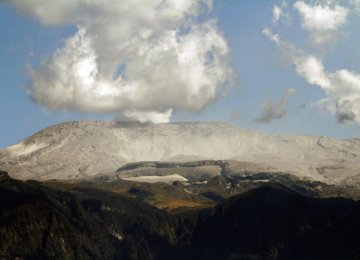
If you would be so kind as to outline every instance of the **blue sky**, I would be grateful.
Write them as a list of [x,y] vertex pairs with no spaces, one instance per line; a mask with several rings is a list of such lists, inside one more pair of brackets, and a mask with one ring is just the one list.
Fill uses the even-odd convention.
[[[140,17],[154,6],[135,6],[134,1],[128,6],[137,10],[128,15],[115,10],[130,1],[108,0],[110,7],[82,6],[86,0],[66,1],[60,6],[39,0],[27,2],[14,0],[0,4],[0,104],[1,108],[0,147],[6,147],[49,125],[72,120],[112,119],[154,121],[222,121],[253,130],[274,133],[325,135],[340,138],[358,137],[360,120],[360,53],[358,49],[360,38],[360,2],[355,0],[343,1],[257,1],[215,0],[212,7],[204,7],[205,1],[195,0],[202,5],[196,6],[188,4],[164,7],[165,13],[155,13],[154,18]],[[61,92],[64,88],[55,88],[71,73],[65,65],[75,63],[67,56],[75,56],[88,62],[88,66],[83,66],[81,72],[90,77],[87,69],[97,73],[97,78],[105,78],[109,67],[117,66],[123,68],[113,81],[99,81],[95,88],[88,88],[89,93],[81,92],[81,96],[72,96],[66,99],[69,93],[76,93],[80,81],[75,76],[65,84],[72,84],[71,91]],[[193,81],[186,82],[187,78],[176,79],[155,74],[163,68],[171,68],[165,72],[170,75],[175,72],[184,70]],[[133,52],[141,49],[155,55],[143,58],[155,72],[141,66],[141,57],[134,57]],[[176,48],[183,51],[173,58],[170,32],[179,31]],[[203,50],[188,48],[190,43],[203,44]],[[54,14],[44,14],[38,10],[60,10]],[[186,67],[178,65],[174,60],[184,58]],[[88,21],[89,13],[92,18],[97,17],[101,22]],[[202,61],[203,54],[212,57],[209,61]],[[127,41],[132,42],[133,48],[123,46]],[[117,88],[127,89],[131,94],[125,94]],[[103,28],[110,28],[108,34],[103,34]],[[160,25],[165,19],[170,26]],[[143,36],[139,38],[136,30],[140,30]],[[63,75],[56,75],[62,67]],[[137,28],[131,28],[134,23],[139,24]],[[96,54],[96,59],[90,59],[92,54]],[[209,72],[220,76],[208,76]],[[145,84],[138,87],[139,82]]]

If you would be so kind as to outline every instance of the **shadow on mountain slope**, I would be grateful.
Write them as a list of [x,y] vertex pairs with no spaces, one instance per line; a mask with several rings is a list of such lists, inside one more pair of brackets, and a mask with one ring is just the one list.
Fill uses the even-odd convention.
[[75,192],[67,192],[43,186],[39,183],[31,181],[25,182],[10,179],[3,174],[0,180],[0,256],[7,258],[42,259],[109,259],[113,258],[130,259],[162,259],[167,258],[175,237],[175,220],[172,216],[142,202],[113,193],[95,190],[80,189]]
[[[281,186],[276,185],[270,186],[266,185],[241,195],[237,195],[214,208],[199,212],[197,220],[192,223],[194,230],[191,245],[187,247],[187,258],[192,259],[332,259],[358,259],[360,255],[360,226],[358,220],[360,216],[360,203],[341,198],[331,199],[317,199],[301,196]],[[185,212],[184,221],[189,220],[189,215]]]
[[38,182],[30,181],[24,182],[11,179],[1,171],[0,176],[0,256],[4,258],[37,259],[223,259],[360,259],[360,203],[352,200],[339,198],[325,199],[305,197],[281,185],[273,184],[264,184],[259,187],[225,200],[214,207],[185,212],[180,214],[171,215],[136,199],[129,198],[115,193],[84,187],[80,187],[67,191],[45,186]]

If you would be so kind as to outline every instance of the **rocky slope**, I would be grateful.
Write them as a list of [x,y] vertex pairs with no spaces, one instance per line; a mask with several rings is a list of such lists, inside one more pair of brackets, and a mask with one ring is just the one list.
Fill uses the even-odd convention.
[[72,122],[52,126],[41,131],[19,143],[0,151],[0,168],[7,170],[12,177],[22,179],[35,179],[42,180],[55,178],[60,179],[76,178],[114,171],[127,163],[143,161],[154,161],[183,162],[208,159],[219,160],[230,160],[260,164],[285,172],[290,172],[298,176],[309,177],[314,179],[331,183],[350,182],[358,180],[360,172],[360,139],[339,140],[326,137],[320,137],[297,135],[292,136],[282,135],[269,135],[245,130],[222,123],[177,123],[153,125],[149,124],[108,122],[98,121],[87,121],[83,122]]

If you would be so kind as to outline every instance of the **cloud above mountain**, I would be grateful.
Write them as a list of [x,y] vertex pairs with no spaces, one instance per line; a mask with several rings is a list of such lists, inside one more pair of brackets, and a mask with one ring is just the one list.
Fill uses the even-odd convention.
[[289,61],[293,64],[298,75],[305,79],[310,84],[320,87],[325,93],[326,97],[317,103],[328,108],[331,113],[335,116],[340,123],[347,121],[354,121],[360,125],[360,74],[346,69],[340,69],[333,72],[327,71],[322,61],[316,56],[312,54],[308,54],[296,48],[287,42],[283,41],[278,34],[274,34],[270,31],[266,29],[264,33],[271,41],[275,42],[278,47],[284,52]]
[[337,30],[346,23],[348,11],[345,7],[337,5],[332,4],[328,4],[312,5],[308,4],[303,1],[297,1],[293,6],[299,13],[302,19],[302,27],[307,30],[312,31],[324,31]]
[[292,88],[289,88],[286,93],[281,99],[280,101],[276,102],[274,102],[271,100],[266,101],[263,106],[262,111],[260,116],[254,119],[255,122],[262,123],[270,123],[274,120],[280,119],[287,115],[286,107],[288,104],[290,98],[296,93],[296,89]]
[[281,7],[277,6],[279,5],[274,5],[272,10],[273,12],[272,22],[275,23],[277,23],[279,20],[283,15],[283,13]]
[[301,19],[301,25],[303,29],[309,32],[310,41],[314,47],[318,46],[323,47],[331,43],[335,42],[339,37],[340,30],[348,21],[348,16],[349,12],[348,8],[338,5],[331,1],[322,1],[318,4],[313,5],[305,3],[304,1],[297,1],[293,6],[298,12]]
[[[318,105],[326,107],[335,117],[340,124],[348,121],[355,122],[360,125],[360,74],[347,68],[341,68],[331,71],[327,69],[323,61],[324,52],[318,52],[314,49],[310,50],[297,46],[292,42],[282,38],[279,33],[268,27],[263,30],[263,34],[271,41],[274,42],[286,59],[294,66],[296,73],[310,84],[321,88],[325,95],[324,99],[316,101]],[[316,4],[308,4],[302,1],[298,1],[293,6],[298,12],[301,19],[301,28],[306,31],[310,32],[312,38],[316,37],[320,39],[328,32],[332,33],[337,31],[347,23],[348,8],[338,5],[336,1],[322,1]]]
[[208,15],[212,8],[212,0],[151,0],[147,1],[127,0],[74,0],[52,1],[34,0],[29,1],[13,0],[14,6],[23,13],[33,16],[46,26],[61,26],[68,25],[77,27],[76,33],[65,40],[63,47],[56,50],[50,57],[43,61],[40,68],[30,68],[29,71],[32,81],[29,87],[30,95],[35,102],[50,109],[70,111],[105,113],[117,113],[119,117],[146,122],[168,122],[173,112],[181,111],[192,112],[200,111],[223,95],[232,73],[227,63],[229,49],[226,41],[217,26],[217,22]]

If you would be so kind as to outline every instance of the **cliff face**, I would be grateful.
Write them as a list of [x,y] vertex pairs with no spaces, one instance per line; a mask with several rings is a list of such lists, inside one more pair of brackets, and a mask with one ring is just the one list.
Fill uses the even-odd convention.
[[337,183],[347,178],[356,176],[360,171],[360,143],[359,139],[338,140],[325,137],[268,135],[245,130],[221,123],[181,123],[152,125],[148,124],[105,122],[99,121],[90,121],[86,122],[73,122],[56,125],[43,130],[19,143],[0,151],[0,167],[9,171],[10,176],[21,179],[36,179],[40,180],[56,178],[63,179],[94,175],[115,170],[127,163],[143,161],[162,161],[183,162],[207,159],[220,160],[233,160],[254,163],[262,163],[286,172],[290,172],[298,176],[305,176],[326,182]]

